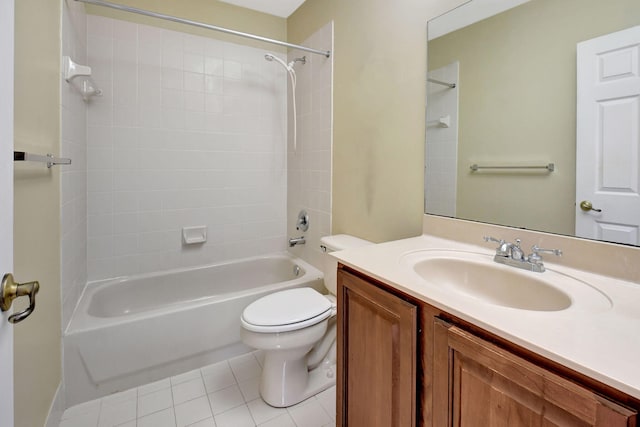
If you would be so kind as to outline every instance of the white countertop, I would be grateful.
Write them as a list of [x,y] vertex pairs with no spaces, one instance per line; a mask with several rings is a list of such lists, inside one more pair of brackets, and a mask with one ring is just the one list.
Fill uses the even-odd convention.
[[[405,253],[422,250],[460,250],[493,255],[494,251],[488,248],[424,235],[418,237],[378,244],[332,253],[341,263],[358,270],[440,309],[478,326],[501,337],[640,399],[640,284],[634,283],[556,265],[545,258],[545,266],[549,270],[568,275],[583,281],[607,295],[612,303],[612,308],[593,311],[575,305],[561,311],[528,311],[490,304],[428,283],[409,267],[399,261]],[[546,274],[524,272],[535,275]]]

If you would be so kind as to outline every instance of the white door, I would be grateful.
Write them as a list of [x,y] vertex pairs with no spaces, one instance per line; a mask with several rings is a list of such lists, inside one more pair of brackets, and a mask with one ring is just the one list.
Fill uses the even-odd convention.
[[[576,236],[636,245],[640,245],[640,37],[640,25],[580,43],[577,46],[577,154],[576,177]],[[592,210],[587,206],[584,202],[591,203]]]
[[[0,278],[6,273],[11,272],[13,267],[13,121],[13,110],[14,28],[14,0],[0,0],[0,58],[2,58],[0,66]],[[10,427],[14,426],[13,411],[14,404],[13,395],[13,332],[11,324],[7,321],[8,313],[3,313],[0,317],[0,427]]]

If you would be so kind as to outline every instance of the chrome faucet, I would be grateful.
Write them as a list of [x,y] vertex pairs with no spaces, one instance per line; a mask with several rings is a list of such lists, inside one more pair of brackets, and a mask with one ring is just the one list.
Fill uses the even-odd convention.
[[291,237],[288,241],[289,243],[289,247],[293,247],[299,244],[301,244],[301,245],[306,243],[304,236],[300,236],[302,237],[292,238]]
[[483,240],[499,243],[494,257],[494,261],[503,264],[535,272],[544,272],[545,268],[543,264],[543,260],[539,253],[549,253],[558,256],[562,256],[562,251],[558,249],[543,249],[535,245],[531,247],[532,253],[525,257],[524,253],[520,245],[522,240],[516,239],[515,243],[510,243],[503,240],[485,236]]

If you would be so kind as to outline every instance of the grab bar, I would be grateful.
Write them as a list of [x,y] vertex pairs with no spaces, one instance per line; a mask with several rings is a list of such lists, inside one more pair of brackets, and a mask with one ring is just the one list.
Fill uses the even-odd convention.
[[72,160],[68,158],[60,158],[54,157],[54,155],[49,153],[45,155],[41,155],[29,153],[21,151],[14,151],[14,161],[29,161],[46,163],[47,167],[50,168],[55,165],[68,165],[72,163]]
[[550,172],[553,172],[555,169],[555,163],[548,163],[547,165],[535,166],[524,166],[520,165],[504,166],[481,166],[477,164],[471,164],[470,168],[472,172],[475,172],[482,169],[541,169],[545,169]]

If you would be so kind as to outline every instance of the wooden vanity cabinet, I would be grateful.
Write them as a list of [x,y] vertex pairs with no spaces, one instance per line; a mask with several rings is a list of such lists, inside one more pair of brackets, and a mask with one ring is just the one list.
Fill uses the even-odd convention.
[[563,426],[638,427],[637,414],[640,401],[527,351],[349,268],[340,266],[338,273],[338,328],[337,427],[344,427],[538,427]]
[[337,350],[338,354],[337,383],[337,401],[347,403],[337,405],[337,427],[414,427],[416,415],[416,370],[417,306],[381,289],[358,277],[339,271]]
[[517,427],[540,426],[587,426],[626,427],[635,426],[635,412],[598,395],[592,391],[537,366],[460,328],[447,323],[436,318],[434,332],[434,359],[436,367],[433,372],[434,394],[443,394],[449,397],[447,407],[434,407],[434,417],[442,426],[500,426]]

